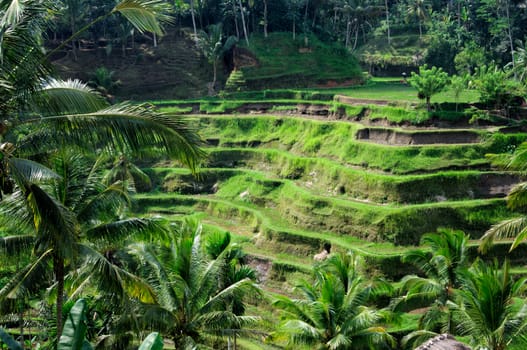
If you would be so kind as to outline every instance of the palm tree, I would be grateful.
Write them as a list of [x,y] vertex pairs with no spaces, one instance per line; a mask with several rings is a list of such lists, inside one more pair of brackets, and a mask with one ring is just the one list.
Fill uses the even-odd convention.
[[[14,174],[22,172],[12,168],[19,164],[17,157],[28,157],[71,144],[87,146],[97,149],[110,147],[140,152],[147,146],[163,148],[169,155],[178,158],[194,171],[203,153],[199,148],[200,140],[186,122],[178,118],[169,118],[159,114],[146,106],[131,105],[126,103],[110,107],[105,100],[79,81],[62,81],[50,79],[47,59],[39,48],[41,44],[41,36],[49,24],[47,14],[53,7],[54,1],[33,1],[23,2],[14,1],[1,3],[0,12],[4,14],[0,21],[0,52],[2,63],[0,67],[0,109],[1,117],[0,132],[0,184],[5,195],[12,191]],[[125,0],[115,6],[109,14],[120,12],[140,30],[162,31],[156,18],[165,16],[160,12],[162,1]]]
[[314,268],[314,283],[303,281],[296,289],[303,295],[303,299],[293,299],[280,295],[272,305],[281,309],[284,321],[280,324],[274,336],[279,339],[285,338],[288,346],[293,347],[300,345],[308,346],[318,349],[374,349],[389,348],[394,346],[395,341],[380,324],[383,319],[382,313],[368,305],[370,297],[375,290],[375,285],[367,281],[359,274],[359,260],[352,253],[332,255],[326,264]]
[[142,219],[120,217],[128,201],[126,190],[121,183],[114,183],[108,186],[103,185],[99,162],[91,167],[84,156],[64,151],[54,159],[54,169],[59,176],[50,184],[32,185],[26,190],[18,190],[5,201],[0,213],[4,227],[11,227],[13,231],[23,228],[28,232],[35,231],[36,235],[21,235],[10,237],[12,241],[11,250],[19,251],[28,246],[27,239],[33,237],[32,245],[36,260],[31,262],[22,274],[15,275],[10,283],[0,291],[0,298],[23,296],[26,289],[36,280],[43,277],[41,271],[45,263],[52,262],[56,287],[57,334],[60,334],[62,326],[62,306],[64,299],[64,281],[68,270],[76,270],[73,286],[80,286],[73,294],[78,294],[88,280],[95,281],[100,292],[109,291],[113,297],[112,303],[117,306],[127,294],[151,302],[154,298],[149,288],[136,277],[113,264],[112,257],[116,242],[122,242],[123,238],[138,234],[150,237],[154,234],[163,232],[162,228],[153,221]]
[[[251,267],[244,263],[245,258],[245,254],[240,246],[236,243],[232,243],[231,234],[228,232],[216,232],[209,234],[206,238],[204,248],[208,256],[214,260],[223,259],[224,261],[219,272],[218,287],[222,289],[244,280],[257,281],[257,276],[256,271]],[[234,315],[241,316],[245,314],[246,306],[244,299],[244,289],[234,293],[230,298],[226,299],[226,310],[231,311]],[[236,350],[236,340],[237,334],[245,330],[238,328],[233,328],[225,332],[232,335],[234,348]],[[229,343],[231,337],[229,336]]]
[[[21,271],[18,277],[25,277],[46,259],[52,259],[57,288],[57,329],[61,329],[61,311],[63,281],[65,261],[73,261],[77,252],[75,243],[81,232],[74,213],[61,201],[45,192],[40,184],[42,180],[58,179],[57,175],[37,162],[23,158],[37,159],[68,145],[96,149],[112,149],[129,150],[139,153],[144,152],[145,147],[153,147],[165,150],[168,155],[176,157],[195,171],[202,154],[199,138],[184,120],[161,115],[146,106],[138,106],[125,103],[112,107],[85,85],[77,81],[61,81],[50,79],[47,58],[40,49],[42,34],[48,26],[48,12],[55,9],[53,1],[28,1],[22,2],[13,0],[0,3],[0,30],[3,34],[0,39],[2,65],[0,67],[0,112],[3,121],[0,126],[0,186],[3,193],[11,196],[10,203],[24,202],[26,206],[24,211],[14,204],[6,205],[2,209],[15,211],[24,223],[25,233],[33,228],[36,239],[35,248],[38,258],[36,262]],[[149,30],[161,33],[158,18],[165,18],[162,10],[165,4],[160,0],[122,0],[110,13],[95,20],[92,24],[118,12],[127,18],[140,31]],[[73,35],[69,40],[73,40],[86,27]]]
[[408,16],[412,16],[416,18],[417,18],[419,27],[419,38],[423,37],[422,36],[422,22],[426,20],[428,17],[428,10],[426,6],[425,0],[411,0],[408,5],[407,10]]
[[202,342],[207,335],[231,336],[232,330],[239,330],[256,322],[256,317],[240,315],[233,307],[233,301],[255,293],[259,293],[259,289],[251,278],[246,277],[235,281],[223,279],[221,272],[225,270],[226,256],[231,253],[227,245],[215,259],[209,259],[202,243],[201,226],[184,222],[170,237],[171,246],[159,247],[143,244],[137,244],[130,248],[130,252],[139,262],[139,274],[151,283],[156,293],[157,303],[138,305],[138,318],[145,327],[158,330],[173,340],[178,349],[193,348]]
[[510,275],[508,260],[504,262],[502,269],[498,267],[496,262],[489,266],[479,260],[465,275],[463,281],[463,286],[458,292],[460,303],[454,309],[454,316],[459,319],[458,328],[461,334],[468,336],[475,349],[503,350],[507,349],[513,343],[520,348],[527,346],[527,305],[524,299],[524,294],[527,286],[525,277],[517,279]]
[[[460,275],[467,268],[468,260],[467,251],[468,237],[461,231],[442,229],[438,233],[422,235],[421,245],[427,246],[430,250],[414,250],[407,253],[403,256],[403,262],[411,263],[423,272],[426,277],[422,277],[414,275],[404,276],[401,288],[405,295],[392,300],[392,307],[394,311],[402,310],[416,301],[420,303],[429,303],[433,305],[423,315],[420,320],[420,328],[429,331],[454,333],[455,326],[448,304],[454,300],[456,291],[460,286]],[[419,331],[409,337],[420,336],[424,333]],[[425,333],[426,337],[435,333]]]
[[219,24],[208,25],[206,33],[202,31],[198,37],[198,44],[208,61],[213,67],[213,74],[212,89],[215,88],[217,77],[217,67],[220,60],[224,55],[237,41],[234,36],[229,36],[225,41],[223,35],[223,27],[221,23]]
[[[522,182],[513,187],[507,197],[507,205],[511,210],[518,211],[523,214],[514,218],[505,220],[494,225],[482,235],[479,250],[485,253],[491,248],[495,240],[513,240],[510,250],[514,249],[527,239],[527,217],[524,213],[527,208],[527,182]],[[522,143],[516,150],[513,155],[499,160],[508,169],[522,171],[526,169],[527,159],[527,143]]]

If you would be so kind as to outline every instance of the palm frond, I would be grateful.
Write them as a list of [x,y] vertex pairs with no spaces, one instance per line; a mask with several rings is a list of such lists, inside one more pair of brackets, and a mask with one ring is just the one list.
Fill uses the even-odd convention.
[[4,254],[4,255],[13,257],[18,256],[33,246],[35,239],[35,235],[17,235],[15,236],[8,236],[0,237],[0,254]]
[[430,339],[438,335],[437,333],[431,331],[425,330],[418,330],[413,332],[412,332],[402,338],[401,343],[403,349],[413,349],[417,347],[421,344]]
[[37,260],[30,263],[18,271],[0,291],[0,301],[6,298],[13,299],[22,298],[28,296],[29,294],[48,282],[45,278],[46,274],[46,266],[47,262],[50,257],[52,250],[48,250],[39,256]]
[[245,327],[256,325],[260,320],[260,318],[255,316],[240,316],[228,311],[213,311],[201,315],[194,321],[202,326],[204,331],[209,333],[220,334],[229,329],[240,330]]
[[33,110],[46,115],[75,114],[89,113],[97,111],[107,107],[108,103],[95,91],[90,88],[84,83],[78,80],[67,80],[49,79],[44,83],[42,87],[34,96],[37,103],[34,103]]
[[[200,148],[202,141],[186,121],[179,117],[170,117],[156,112],[145,105],[134,105],[126,103],[121,103],[96,112],[84,114],[72,114],[41,118],[43,119],[24,121],[35,126],[36,122],[42,132],[43,128],[47,133],[51,144],[56,143],[52,140],[60,133],[62,143],[90,146],[94,148],[99,148],[103,145],[111,146],[121,152],[131,150],[140,155],[147,147],[158,147],[164,149],[170,156],[175,157],[188,166],[191,170],[196,171],[200,161],[205,154]],[[35,144],[26,147],[38,149],[39,145]]]
[[8,167],[11,174],[17,183],[20,187],[24,187],[31,183],[37,183],[45,180],[58,179],[59,175],[52,170],[39,163],[27,159],[13,158],[8,158]]
[[37,185],[32,184],[25,189],[27,197],[27,203],[33,217],[33,222],[37,232],[36,252],[38,252],[52,247],[55,254],[64,258],[72,258],[75,254],[74,247],[76,247],[76,239],[78,235],[78,226],[75,218],[73,214],[59,202],[50,196]]
[[118,12],[128,19],[133,26],[141,32],[149,31],[160,35],[163,34],[162,28],[159,22],[171,22],[171,17],[167,16],[166,13],[169,8],[167,3],[161,0],[123,0],[118,4],[116,5],[112,12]]
[[342,333],[338,333],[333,337],[326,343],[329,349],[334,350],[340,349],[351,348],[352,342],[352,340],[348,337]]
[[88,229],[85,233],[88,238],[93,241],[102,240],[110,242],[122,242],[124,238],[132,236],[136,237],[140,237],[147,240],[152,240],[156,238],[164,238],[167,232],[163,222],[156,219],[128,218],[130,219],[126,219],[103,224]]
[[302,321],[298,320],[289,320],[282,324],[281,324],[278,332],[287,334],[291,343],[296,344],[308,345],[317,343],[322,337],[319,330],[311,325]]
[[507,206],[512,210],[516,210],[524,212],[527,207],[527,182],[523,182],[514,186],[507,196]]
[[99,290],[100,289],[119,296],[121,301],[124,296],[134,297],[144,303],[155,303],[156,299],[155,294],[148,284],[138,277],[128,272],[113,264],[101,254],[93,249],[85,245],[81,245],[80,249],[84,257],[87,270],[84,272],[90,275],[95,275]]
[[33,215],[29,209],[28,211],[25,194],[22,191],[18,190],[2,201],[2,206],[0,206],[0,225],[5,229],[7,229],[11,232],[16,232],[18,233],[23,232],[26,234],[34,233]]
[[523,171],[527,169],[525,167],[527,163],[527,142],[522,142],[524,143],[520,144],[510,159],[509,163],[507,164],[507,168],[514,170],[518,170]]
[[24,13],[25,6],[24,1],[18,0],[10,0],[10,4],[5,11],[0,22],[0,27],[11,27],[15,26],[21,19]]
[[225,304],[228,299],[237,293],[241,292],[242,295],[248,295],[248,293],[253,293],[257,294],[261,293],[260,288],[251,280],[246,278],[231,285],[224,289],[220,291],[209,299],[201,308],[204,313],[215,310],[216,308]]
[[172,312],[158,305],[154,304],[140,304],[137,310],[141,316],[139,320],[144,327],[151,329],[155,329],[161,331],[165,331],[169,330],[173,327],[179,325],[179,321]]
[[[86,223],[92,220],[109,220],[114,219],[119,216],[123,209],[130,205],[130,199],[125,189],[123,188],[122,183],[114,183],[104,189],[99,182],[99,184],[93,184],[91,193],[85,192],[81,198],[83,201],[78,203],[75,209],[78,217],[79,221]],[[90,184],[87,185],[86,190]]]
[[[527,229],[527,216],[522,216],[522,217],[505,220],[499,223],[494,225],[488,230],[485,233],[481,238],[481,242],[478,249],[483,252],[487,252],[490,248],[495,240],[500,239],[509,239],[518,237],[523,232]],[[521,242],[515,242],[516,245]]]
[[160,306],[169,308],[178,305],[180,302],[175,290],[178,286],[170,277],[170,261],[163,259],[162,255],[155,251],[151,245],[146,245],[142,243],[136,243],[128,247],[130,253],[140,260],[140,273],[150,284],[156,291],[157,300]]

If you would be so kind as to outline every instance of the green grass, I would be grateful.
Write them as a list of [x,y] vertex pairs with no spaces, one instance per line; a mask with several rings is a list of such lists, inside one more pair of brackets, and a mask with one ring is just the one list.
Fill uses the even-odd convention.
[[[401,79],[385,78],[371,78],[366,84],[352,87],[336,88],[327,89],[326,92],[364,99],[381,100],[393,101],[398,102],[403,101],[424,103],[424,101],[417,98],[417,90],[408,84],[401,82]],[[448,88],[446,90],[431,97],[431,103],[445,103],[443,102],[457,103],[452,90]],[[458,103],[473,103],[479,101],[479,92],[467,89],[462,92],[458,98]]]
[[[296,157],[284,152],[265,150],[245,150],[239,160],[245,159],[244,165],[239,164],[236,169],[214,168],[202,169],[198,179],[194,178],[188,170],[179,168],[150,168],[144,170],[156,177],[159,189],[167,191],[184,193],[186,188],[194,188],[211,187],[215,184],[240,175],[251,176],[262,181],[275,183],[277,179],[285,180],[289,172],[286,168],[293,162],[300,177],[294,181],[297,185],[316,195],[327,196],[344,199],[383,203],[403,204],[481,198],[485,195],[480,187],[485,177],[496,176],[497,179],[511,174],[507,172],[451,171],[414,175],[396,175],[378,174],[359,169],[350,168],[335,162],[319,158],[306,158]],[[215,157],[229,157],[229,151],[213,150]]]
[[485,137],[485,142],[479,144],[461,145],[441,145],[403,146],[397,147],[357,141],[354,135],[363,125],[347,122],[328,122],[287,117],[277,117],[267,116],[235,118],[234,117],[200,117],[196,126],[201,132],[204,138],[220,139],[220,146],[234,147],[256,142],[263,143],[264,147],[280,148],[298,156],[328,158],[342,163],[355,165],[367,169],[372,169],[399,174],[477,167],[489,167],[489,162],[484,156],[488,153],[498,153],[508,151],[511,147],[515,147],[525,139],[526,134],[495,134]]
[[[321,232],[330,232],[342,236],[379,241],[385,241],[401,244],[415,244],[423,233],[435,231],[437,227],[457,224],[461,228],[473,234],[486,229],[492,224],[510,214],[505,208],[503,200],[478,200],[409,205],[400,207],[389,205],[381,206],[329,197],[317,196],[297,186],[291,181],[266,180],[265,178],[256,178],[252,174],[232,177],[222,183],[214,197],[207,199],[207,211],[222,217],[239,217],[246,221],[256,230],[264,220],[263,215],[276,223],[282,222],[285,227],[295,225],[306,229]],[[199,196],[195,200],[201,201],[205,200],[203,196]],[[189,202],[192,206],[192,198],[186,197]],[[176,201],[173,205],[182,205]],[[262,207],[271,207],[273,210]],[[246,193],[243,197],[242,192]]]
[[256,56],[260,65],[256,67],[243,67],[244,76],[248,83],[257,86],[272,86],[283,85],[294,86],[298,84],[304,84],[331,79],[340,81],[348,79],[361,80],[362,72],[356,59],[343,47],[336,44],[324,44],[314,36],[309,36],[307,49],[303,37],[293,41],[290,33],[276,33],[269,33],[268,39],[257,35],[251,37],[250,49]]

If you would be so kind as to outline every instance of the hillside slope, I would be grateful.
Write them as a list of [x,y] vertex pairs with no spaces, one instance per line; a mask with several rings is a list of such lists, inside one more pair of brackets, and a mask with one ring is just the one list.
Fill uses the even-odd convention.
[[[113,94],[119,99],[143,100],[148,99],[186,99],[208,95],[207,83],[212,81],[212,67],[207,61],[192,39],[188,29],[169,28],[166,35],[160,39],[156,48],[151,39],[145,36],[138,38],[136,44],[125,49],[125,56],[120,46],[109,50],[109,46],[101,47],[91,43],[80,49],[76,62],[72,57],[71,52],[64,51],[57,54],[53,63],[59,76],[63,78],[78,78],[84,81],[89,81],[97,68],[104,67],[114,72],[114,79],[121,83]],[[238,47],[225,55],[223,69],[219,69],[220,90],[231,69],[238,66],[243,69],[247,83],[246,90],[279,87],[297,87],[334,86],[338,84],[350,85],[362,82],[362,73],[357,60],[342,47],[332,44],[324,44],[315,37],[310,37],[307,46],[304,40],[292,40],[289,33],[273,33],[267,38],[256,36],[252,38],[249,48],[240,42]]]
[[148,37],[141,37],[136,41],[143,41],[127,48],[124,57],[121,48],[115,47],[108,51],[106,47],[86,48],[80,50],[77,61],[73,60],[70,53],[64,51],[60,57],[52,62],[59,76],[63,78],[78,78],[86,82],[90,80],[97,68],[104,67],[114,72],[114,79],[119,81],[120,85],[114,93],[118,99],[132,99],[136,100],[168,98],[189,98],[207,95],[207,82],[212,79],[212,69],[194,43],[186,32],[171,28],[164,37],[160,39],[156,48]]

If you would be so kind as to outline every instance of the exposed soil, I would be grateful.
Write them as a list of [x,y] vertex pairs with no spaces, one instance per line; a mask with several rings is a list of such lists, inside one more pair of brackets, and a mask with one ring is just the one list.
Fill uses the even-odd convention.
[[459,131],[455,130],[449,131],[440,131],[404,132],[391,129],[371,128],[366,128],[358,131],[356,135],[357,140],[368,141],[380,144],[393,145],[417,145],[440,144],[467,144],[480,142],[480,135],[471,131]]
[[477,188],[478,196],[479,198],[483,198],[504,197],[510,192],[512,188],[522,180],[518,175],[510,174],[492,174],[482,174]]
[[118,46],[110,50],[108,46],[104,47],[99,47],[92,45],[86,45],[79,50],[77,60],[73,59],[70,51],[57,52],[54,56],[53,64],[58,75],[63,78],[76,78],[86,82],[91,80],[96,69],[103,66],[114,73],[114,81],[119,81],[120,85],[110,93],[120,99],[158,99],[189,98],[202,96],[207,94],[207,82],[212,79],[212,69],[195,44],[184,31],[172,29],[164,37],[160,38],[157,47],[153,46],[152,40],[146,36],[140,37],[133,47],[129,46],[124,51]]
[[386,106],[390,104],[390,101],[385,100],[365,99],[354,98],[346,96],[340,95],[336,95],[335,100],[342,103],[353,105],[373,105]]

